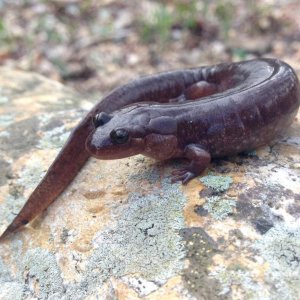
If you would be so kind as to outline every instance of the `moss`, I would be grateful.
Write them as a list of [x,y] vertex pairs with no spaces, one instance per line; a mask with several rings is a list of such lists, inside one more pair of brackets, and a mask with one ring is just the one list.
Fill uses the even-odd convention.
[[224,176],[206,175],[208,176],[201,177],[199,180],[207,187],[213,189],[216,193],[220,193],[225,191],[228,190],[233,181],[232,182],[232,178],[229,176]]
[[236,205],[236,201],[234,199],[228,198],[222,198],[218,196],[212,196],[206,198],[206,202],[203,206],[203,208],[208,210],[207,211],[217,220],[222,220],[226,218],[229,214],[232,214]]

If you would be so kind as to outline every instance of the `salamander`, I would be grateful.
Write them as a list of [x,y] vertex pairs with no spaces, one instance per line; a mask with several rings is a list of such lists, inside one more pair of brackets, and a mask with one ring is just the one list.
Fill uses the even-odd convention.
[[233,63],[226,63],[210,66],[166,72],[140,78],[122,86],[112,91],[90,111],[73,131],[68,140],[49,169],[45,176],[32,193],[22,209],[1,236],[0,240],[32,220],[49,206],[66,188],[80,170],[90,156],[102,159],[118,159],[140,154],[161,160],[179,157],[189,160],[189,165],[172,173],[172,182],[181,181],[185,184],[204,170],[209,164],[212,158],[233,155],[246,150],[251,150],[269,143],[289,126],[297,113],[300,103],[299,82],[295,73],[289,65],[277,59],[259,59]]

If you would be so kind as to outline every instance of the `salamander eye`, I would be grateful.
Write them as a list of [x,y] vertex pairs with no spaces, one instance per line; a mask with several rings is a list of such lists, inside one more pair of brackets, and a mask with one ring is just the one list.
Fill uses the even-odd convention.
[[110,135],[111,141],[115,144],[123,144],[127,142],[129,138],[129,134],[127,130],[123,129],[117,129],[112,131],[111,131]]
[[104,125],[105,124],[111,120],[112,116],[111,116],[108,114],[104,112],[102,112],[98,114],[93,117],[93,123],[95,127],[96,128],[97,128]]

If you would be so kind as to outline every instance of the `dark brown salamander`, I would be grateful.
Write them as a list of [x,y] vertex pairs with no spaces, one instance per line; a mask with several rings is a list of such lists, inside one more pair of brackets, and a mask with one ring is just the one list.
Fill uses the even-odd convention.
[[299,82],[292,68],[284,62],[273,59],[260,59],[236,63],[227,63],[214,66],[168,72],[139,79],[114,90],[93,108],[75,129],[43,179],[33,192],[20,212],[2,235],[0,240],[20,227],[26,224],[48,207],[67,187],[91,155],[101,159],[116,159],[141,154],[162,160],[177,157],[187,158],[191,163],[184,169],[173,172],[173,181],[181,181],[185,183],[201,173],[208,165],[212,157],[227,156],[258,147],[268,143],[291,124],[297,112],[300,103]]

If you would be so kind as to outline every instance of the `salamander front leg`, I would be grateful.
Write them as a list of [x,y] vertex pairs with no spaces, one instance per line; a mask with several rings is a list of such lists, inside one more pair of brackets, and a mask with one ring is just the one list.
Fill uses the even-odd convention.
[[209,164],[211,160],[211,158],[210,154],[198,145],[196,144],[190,144],[185,147],[184,153],[184,157],[190,160],[191,161],[189,165],[185,168],[178,170],[173,171],[172,174],[173,176],[171,181],[173,183],[177,181],[182,181],[183,184],[187,184],[190,180],[194,178],[203,172]]

